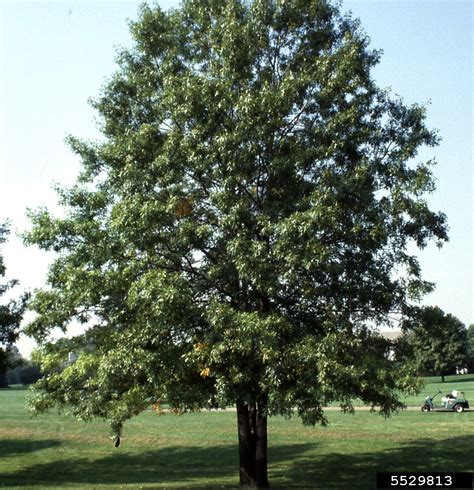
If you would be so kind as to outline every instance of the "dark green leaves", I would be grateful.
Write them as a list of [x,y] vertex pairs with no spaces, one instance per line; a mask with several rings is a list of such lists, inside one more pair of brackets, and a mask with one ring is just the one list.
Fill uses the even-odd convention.
[[438,307],[426,307],[420,310],[418,317],[413,323],[407,326],[406,341],[408,349],[408,358],[412,357],[417,368],[420,373],[431,375],[443,375],[448,374],[458,368],[462,368],[466,365],[468,358],[468,340],[466,327],[460,320],[450,314],[446,314]]
[[[374,325],[390,324],[393,315],[410,318],[412,306],[431,286],[422,280],[416,257],[408,252],[410,243],[423,247],[429,240],[446,241],[445,216],[429,210],[423,195],[434,190],[429,162],[415,162],[421,146],[435,146],[439,137],[425,125],[426,111],[420,105],[407,106],[376,86],[370,74],[381,53],[372,50],[358,22],[327,1],[186,1],[180,9],[167,12],[144,5],[130,28],[136,45],[118,56],[118,68],[94,104],[102,121],[103,142],[82,142],[72,137],[67,141],[84,162],[78,185],[59,192],[66,216],[56,219],[43,209],[34,214],[27,242],[60,253],[48,276],[49,288],[38,292],[32,304],[39,315],[28,330],[43,342],[43,362],[56,368],[40,385],[49,397],[39,397],[37,407],[46,408],[51,400],[61,405],[74,404],[77,416],[105,416],[118,434],[125,419],[162,397],[180,410],[229,405],[239,399],[253,403],[262,393],[269,396],[270,413],[290,413],[294,407],[308,423],[323,421],[322,404],[337,400],[349,411],[354,397],[380,405],[385,414],[401,406],[396,393],[414,387],[409,371],[387,361],[387,345],[371,330]],[[64,328],[76,321],[87,323],[87,332],[69,344],[78,359],[66,367],[66,345],[47,340],[55,325]]]
[[[19,335],[19,329],[28,295],[24,294],[19,300],[11,300],[7,303],[0,304],[0,379],[0,383],[3,379],[3,376],[7,368],[14,365],[14,358],[11,349]],[[9,223],[0,223],[0,245],[6,241],[9,231]],[[11,280],[0,285],[0,297],[19,282],[15,280]],[[4,277],[6,272],[6,268],[2,254],[0,254],[0,278]]]

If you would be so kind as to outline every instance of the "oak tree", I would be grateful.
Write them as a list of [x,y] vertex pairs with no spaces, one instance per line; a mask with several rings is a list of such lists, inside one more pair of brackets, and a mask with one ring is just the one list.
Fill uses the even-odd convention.
[[[370,72],[380,59],[356,19],[341,13],[336,5],[327,0],[184,0],[180,8],[165,12],[158,7],[142,6],[137,20],[130,25],[134,46],[118,54],[118,68],[93,104],[99,114],[103,139],[86,142],[71,136],[68,142],[83,164],[75,187],[59,190],[65,216],[58,219],[44,208],[34,212],[26,241],[59,254],[49,270],[48,287],[36,293],[32,306],[38,315],[28,328],[41,344],[38,356],[47,375],[38,383],[32,405],[37,411],[63,405],[80,418],[104,417],[119,438],[125,421],[161,399],[180,411],[237,406],[241,486],[267,487],[267,416],[299,414],[305,424],[325,423],[324,405],[337,401],[350,412],[353,397],[378,406],[384,415],[403,406],[398,394],[415,386],[409,370],[387,360],[387,344],[372,327],[411,316],[413,304],[432,286],[421,279],[417,258],[407,249],[411,243],[423,248],[431,238],[440,243],[446,239],[445,216],[430,210],[423,196],[434,189],[431,164],[417,157],[420,147],[437,145],[438,136],[425,126],[425,107],[407,104],[376,86]],[[73,320],[84,323],[84,335],[52,341],[50,333],[56,326],[65,330]],[[70,350],[78,356],[74,362],[66,362]]]

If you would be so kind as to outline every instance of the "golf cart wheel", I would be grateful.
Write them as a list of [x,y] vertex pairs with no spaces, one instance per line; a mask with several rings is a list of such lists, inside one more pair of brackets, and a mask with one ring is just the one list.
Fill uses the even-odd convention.
[[460,404],[457,404],[454,408],[454,410],[458,413],[460,413],[464,412],[464,405]]
[[430,411],[430,407],[428,405],[424,405],[421,407],[421,411],[424,412],[428,412]]

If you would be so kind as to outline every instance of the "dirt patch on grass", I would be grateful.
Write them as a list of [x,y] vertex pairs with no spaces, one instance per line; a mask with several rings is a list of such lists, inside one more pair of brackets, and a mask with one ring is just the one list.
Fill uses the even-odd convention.
[[370,440],[374,442],[382,442],[387,441],[393,443],[401,443],[417,439],[417,436],[407,433],[379,431],[365,430],[361,429],[333,428],[330,425],[326,428],[319,428],[307,431],[301,430],[296,431],[291,429],[285,430],[271,428],[269,432],[270,436],[273,440],[283,438],[294,439],[296,438],[309,443],[321,441],[359,441]]
[[29,438],[33,437],[37,435],[38,435],[37,432],[27,429],[21,428],[11,428],[9,429],[0,429],[0,438],[5,439]]
[[108,440],[108,437],[99,435],[78,433],[74,433],[59,431],[37,431],[21,428],[15,428],[11,429],[0,429],[0,439],[10,440],[19,439],[31,439],[32,441],[39,440],[46,438],[53,438],[70,441],[79,442],[91,442],[100,443]]

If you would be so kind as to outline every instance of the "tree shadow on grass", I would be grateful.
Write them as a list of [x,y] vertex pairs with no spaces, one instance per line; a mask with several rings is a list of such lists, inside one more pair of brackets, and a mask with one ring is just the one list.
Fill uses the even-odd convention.
[[8,457],[12,457],[28,453],[32,453],[40,450],[57,447],[63,443],[59,440],[51,439],[43,440],[21,439],[0,439],[0,459]]
[[[235,476],[237,482],[237,456],[237,445],[210,447],[173,446],[140,452],[133,449],[129,452],[126,447],[116,450],[111,446],[111,455],[98,459],[80,457],[56,460],[32,465],[20,471],[0,474],[0,483],[9,487],[38,486],[58,487],[67,484],[83,485],[88,488],[101,484],[108,484],[117,488],[121,485],[166,484],[174,485],[173,488],[179,488],[179,482],[184,485],[180,488],[191,488],[189,482],[200,480],[212,480],[216,483],[223,479]],[[198,484],[192,488],[212,488],[208,485],[203,487]]]
[[431,439],[420,439],[408,442],[381,451],[354,453],[332,453],[322,455],[313,459],[308,455],[304,455],[292,464],[285,476],[285,467],[277,468],[272,473],[276,481],[287,476],[289,480],[285,488],[323,489],[327,488],[342,489],[361,489],[376,488],[376,473],[381,472],[474,472],[474,459],[473,454],[474,436],[465,436],[435,440]]
[[[144,485],[150,488],[198,489],[236,488],[238,481],[238,453],[236,445],[224,445],[215,447],[172,446],[138,453],[119,451],[100,459],[70,458],[35,464],[19,471],[0,475],[0,482],[6,487],[33,487],[41,485],[53,488],[65,485],[82,485],[88,489],[100,484],[107,484],[119,489],[120,485]],[[375,488],[376,473],[384,471],[409,471],[413,472],[446,471],[474,471],[474,459],[471,454],[474,443],[473,435],[453,438],[445,438],[435,442],[431,439],[406,442],[396,447],[359,453],[324,453],[324,444],[290,444],[271,447],[269,451],[270,468],[269,473],[272,488],[287,489],[293,488],[306,489],[359,489]]]

